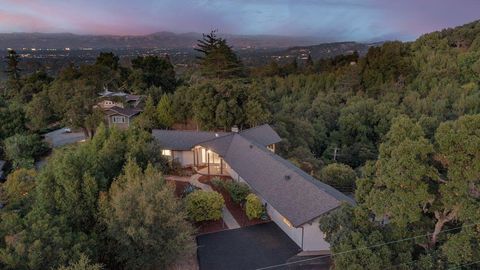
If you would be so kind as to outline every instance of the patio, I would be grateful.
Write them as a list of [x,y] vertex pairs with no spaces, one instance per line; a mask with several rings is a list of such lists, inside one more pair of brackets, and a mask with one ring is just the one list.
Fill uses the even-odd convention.
[[197,173],[202,175],[221,176],[230,176],[227,172],[224,166],[222,169],[219,164],[211,164],[208,166],[209,165],[202,167],[196,169]]

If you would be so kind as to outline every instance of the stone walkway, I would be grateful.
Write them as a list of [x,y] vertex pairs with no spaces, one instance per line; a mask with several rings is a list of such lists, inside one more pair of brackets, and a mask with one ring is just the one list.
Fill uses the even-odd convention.
[[[195,174],[190,177],[174,176],[173,175],[164,177],[168,180],[170,180],[188,182],[197,187],[203,190],[209,191],[213,191],[213,189],[208,185],[200,182],[199,179],[202,175],[198,174]],[[222,217],[224,222],[230,230],[231,229],[235,229],[240,228],[240,226],[228,209],[224,206],[222,210]]]

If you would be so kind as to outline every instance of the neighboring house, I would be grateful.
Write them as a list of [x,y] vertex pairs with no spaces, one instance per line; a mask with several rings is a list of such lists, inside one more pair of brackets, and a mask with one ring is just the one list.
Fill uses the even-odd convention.
[[122,129],[127,129],[129,126],[134,117],[135,117],[142,112],[142,110],[134,108],[123,108],[115,106],[104,111],[107,121],[109,127],[115,126]]
[[128,128],[133,118],[142,112],[142,107],[144,99],[144,96],[137,95],[133,95],[122,92],[113,92],[106,90],[100,94],[99,100],[97,107],[103,110],[105,114],[106,121],[109,127],[115,126],[124,129]]
[[209,174],[229,174],[234,180],[246,183],[262,200],[266,206],[267,211],[272,220],[304,251],[329,251],[330,246],[324,239],[324,235],[319,226],[319,217],[337,208],[344,202],[354,204],[354,200],[328,185],[317,180],[288,161],[275,154],[275,144],[282,140],[277,133],[267,124],[244,131],[225,133],[185,131],[153,130],[153,135],[164,148],[163,154],[178,161],[184,166],[192,166],[205,172],[205,165]]

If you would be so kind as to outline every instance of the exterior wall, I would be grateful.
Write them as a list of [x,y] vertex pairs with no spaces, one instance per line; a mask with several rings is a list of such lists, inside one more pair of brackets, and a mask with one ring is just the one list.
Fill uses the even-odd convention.
[[193,152],[191,151],[172,151],[173,157],[183,166],[189,166],[193,165]]
[[117,102],[110,100],[104,100],[100,102],[99,101],[98,106],[103,109],[108,109],[113,107],[115,106],[124,108],[122,107],[124,107],[123,103],[119,102]]
[[116,127],[120,129],[128,129],[129,125],[132,120],[131,118],[125,117],[126,118],[126,122],[124,123],[114,123],[113,120],[113,116],[119,116],[117,115],[111,115],[107,117],[108,119],[108,126],[111,127],[115,126]]
[[296,228],[288,224],[284,221],[284,217],[276,210],[269,204],[267,202],[267,212],[270,217],[290,238],[301,248],[302,248],[302,228]]
[[233,179],[236,181],[242,182],[248,185],[248,183],[235,172],[228,164],[228,163],[224,162],[226,163],[225,167],[227,172],[232,178]]
[[311,224],[307,224],[303,225],[304,230],[303,243],[303,250],[306,251],[316,251],[320,250],[324,251],[326,250],[330,250],[330,244],[324,240],[324,233],[320,230],[319,225],[319,219],[315,219]]
[[[314,220],[310,223],[305,224],[301,227],[296,228],[291,225],[275,208],[259,196],[262,200],[262,204],[267,204],[266,210],[272,221],[276,223],[302,250],[307,251],[320,251],[330,250],[330,246],[329,243],[325,241],[323,232],[319,229],[319,219]],[[244,179],[243,179],[227,164],[226,168],[231,177],[236,181],[242,182],[248,184]]]

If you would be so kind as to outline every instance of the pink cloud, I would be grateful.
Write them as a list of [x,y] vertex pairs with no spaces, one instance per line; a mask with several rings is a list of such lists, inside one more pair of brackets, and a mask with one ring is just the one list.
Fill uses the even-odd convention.
[[12,27],[12,32],[17,31],[41,31],[47,28],[52,27],[50,23],[43,19],[33,16],[25,14],[8,12],[0,10],[0,23],[3,24],[8,25]]

